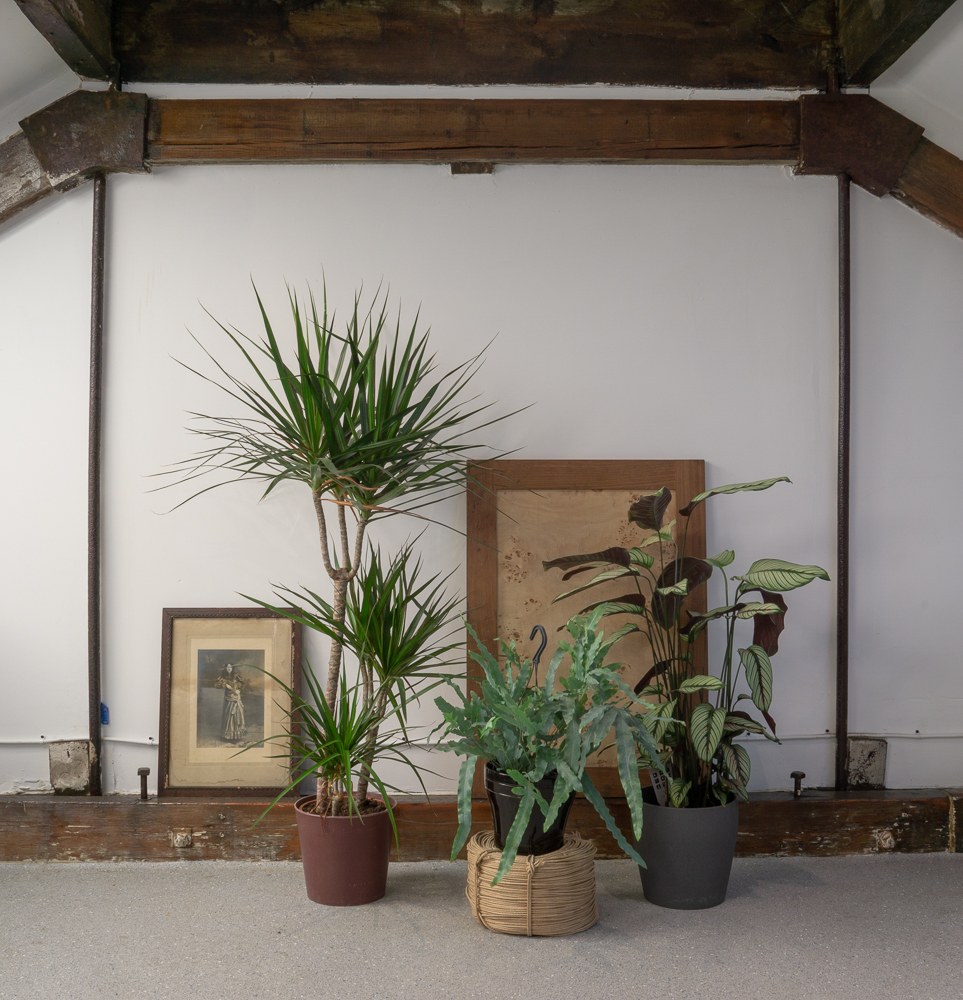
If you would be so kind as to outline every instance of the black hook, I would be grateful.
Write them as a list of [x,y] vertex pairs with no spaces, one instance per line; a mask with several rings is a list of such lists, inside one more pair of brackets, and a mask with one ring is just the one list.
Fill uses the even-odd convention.
[[533,658],[533,664],[536,687],[538,683],[538,668],[541,656],[547,645],[547,636],[545,628],[541,625],[536,625],[533,629],[530,635],[530,641],[535,639],[536,634],[541,634],[541,641],[537,651]]

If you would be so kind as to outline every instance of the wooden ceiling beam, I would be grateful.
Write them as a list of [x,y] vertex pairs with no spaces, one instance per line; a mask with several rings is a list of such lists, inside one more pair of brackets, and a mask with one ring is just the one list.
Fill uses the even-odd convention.
[[16,0],[18,6],[69,67],[83,79],[98,80],[114,80],[118,69],[112,55],[111,40],[112,34],[110,0]]
[[300,0],[114,0],[114,47],[125,81],[203,83],[413,84],[634,84],[704,88],[765,88],[810,89],[824,86],[833,52],[834,0],[600,0],[569,2],[550,0],[369,0],[304,2]]
[[963,161],[922,137],[922,128],[866,95],[808,95],[796,101],[438,100],[148,100],[144,95],[112,92],[76,92],[21,122],[23,131],[0,145],[0,223],[57,189],[65,190],[99,171],[140,171],[153,164],[394,162],[462,164],[458,172],[467,172],[469,164],[517,163],[792,163],[803,173],[849,173],[857,183],[878,196],[888,193],[963,237]]
[[448,99],[434,100],[157,100],[151,102],[147,158],[153,163],[310,162],[534,163],[555,162],[794,163],[798,158],[798,104],[790,101],[478,100]]
[[840,0],[838,31],[843,83],[850,86],[868,86],[889,67],[921,37],[952,4],[955,0]]

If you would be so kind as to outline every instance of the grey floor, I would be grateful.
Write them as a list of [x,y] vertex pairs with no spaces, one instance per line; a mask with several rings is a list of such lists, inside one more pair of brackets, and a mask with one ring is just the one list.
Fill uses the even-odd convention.
[[0,996],[6,1000],[87,1000],[91,998],[159,998],[175,1000],[298,998],[460,998],[558,1000],[711,998],[849,1000],[959,1000],[963,995],[963,853],[822,859],[748,859],[735,862],[728,901],[714,910],[685,912],[660,909],[643,901],[637,870],[628,862],[598,862],[599,922],[592,930],[570,938],[528,939],[491,934],[473,922],[464,896],[465,864],[392,864],[387,897],[366,907],[338,909],[311,904],[304,895],[300,865],[235,863],[0,865]]

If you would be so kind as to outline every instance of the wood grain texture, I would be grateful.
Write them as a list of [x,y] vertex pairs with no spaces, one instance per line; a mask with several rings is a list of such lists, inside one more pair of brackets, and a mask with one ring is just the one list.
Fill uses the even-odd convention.
[[360,162],[487,163],[574,162],[763,163],[795,162],[798,157],[798,105],[788,101],[470,100],[276,100],[152,100],[148,133],[148,158],[155,163]]
[[888,68],[922,36],[952,4],[955,0],[840,0],[838,33],[844,83],[855,86],[868,86]]
[[959,236],[963,236],[963,161],[927,139],[922,138],[891,193],[896,198]]
[[[20,795],[0,797],[0,861],[65,861],[300,860],[292,798],[281,803],[253,828],[267,801],[153,799],[143,802],[132,795],[97,798]],[[788,793],[758,793],[741,806],[737,856],[817,856],[948,851],[952,802],[963,806],[963,790],[924,789],[858,793],[808,792],[798,801]],[[392,850],[393,861],[447,860],[458,824],[455,802],[439,798],[429,803],[421,801],[400,802],[396,812],[400,842]],[[566,828],[596,842],[600,858],[624,857],[590,805],[578,797]],[[488,801],[473,802],[474,831],[492,828]],[[630,829],[625,801],[613,798],[606,801],[623,831]],[[190,833],[190,847],[174,847],[177,834]]]
[[114,0],[114,46],[125,80],[167,82],[362,84],[551,84],[604,83],[716,88],[810,88],[824,86],[832,40],[833,0],[653,0],[463,0],[357,0],[304,3],[299,0]]
[[19,7],[67,65],[83,79],[108,80],[114,77],[116,68],[111,49],[112,30],[109,3],[105,0],[16,0]]
[[18,132],[0,144],[0,225],[38,201],[54,193],[54,189],[48,181],[45,173],[30,144],[22,132]]

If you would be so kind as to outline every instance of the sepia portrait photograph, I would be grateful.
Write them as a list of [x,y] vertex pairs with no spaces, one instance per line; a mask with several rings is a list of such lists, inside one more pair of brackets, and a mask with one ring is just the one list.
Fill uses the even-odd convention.
[[196,747],[242,746],[261,743],[264,735],[264,669],[265,651],[261,649],[200,649],[197,653],[197,696]]
[[284,617],[261,609],[165,609],[163,617],[161,698],[160,795],[174,795],[216,792],[247,794],[275,793],[290,782],[291,766],[284,737],[290,727],[290,690],[299,691],[300,663],[300,626]]

